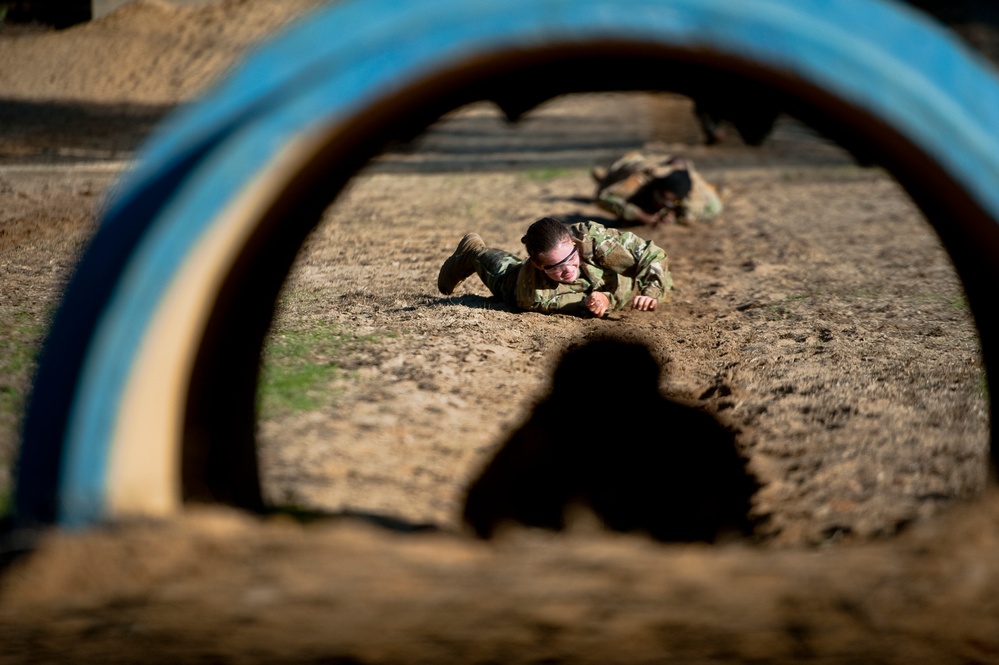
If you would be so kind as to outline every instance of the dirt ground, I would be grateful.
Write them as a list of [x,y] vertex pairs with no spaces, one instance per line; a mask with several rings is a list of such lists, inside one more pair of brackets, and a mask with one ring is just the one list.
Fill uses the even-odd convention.
[[[511,127],[487,104],[461,109],[411,144],[382,155],[330,208],[302,250],[277,309],[273,343],[290,333],[333,329],[349,340],[342,349],[317,351],[316,363],[337,363],[343,370],[316,391],[315,409],[270,414],[259,422],[259,451],[265,492],[271,504],[385,517],[397,527],[348,515],[307,523],[196,505],[174,519],[46,534],[36,549],[0,572],[0,663],[657,663],[662,662],[999,663],[999,494],[988,472],[988,400],[977,334],[953,267],[918,209],[885,171],[865,166],[792,119],[783,117],[763,147],[750,148],[736,138],[705,146],[686,98],[669,95],[573,95],[550,102]],[[35,344],[117,178],[162,116],[203,89],[255,41],[316,1],[227,0],[198,8],[144,0],[91,23],[58,32],[36,26],[0,27],[0,328],[6,354]],[[604,334],[647,343],[663,366],[662,393],[730,427],[762,488],[753,498],[754,537],[715,544],[664,544],[640,534],[607,532],[591,514],[575,512],[565,533],[511,526],[488,543],[475,539],[460,521],[464,489],[546,394],[561,352]],[[472,277],[449,298],[436,292],[436,272],[464,233],[477,230],[490,245],[518,251],[525,226],[542,215],[602,220],[587,170],[633,147],[687,155],[722,194],[726,211],[711,223],[632,230],[666,248],[676,286],[672,301],[653,313],[625,312],[600,320],[512,312]],[[0,490],[9,491],[16,453],[19,411],[0,415]],[[0,393],[20,401],[30,385],[30,363],[8,362]],[[656,413],[633,413],[621,424],[655,440],[671,431]],[[566,416],[566,436],[586,438],[588,410]]]

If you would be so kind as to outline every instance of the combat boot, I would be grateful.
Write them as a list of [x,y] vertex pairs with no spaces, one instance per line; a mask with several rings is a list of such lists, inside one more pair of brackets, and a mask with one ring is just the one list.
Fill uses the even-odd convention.
[[608,174],[608,169],[605,167],[596,165],[590,168],[590,173],[591,177],[594,182],[599,185],[605,180]]
[[477,233],[468,233],[460,240],[454,253],[445,261],[440,270],[438,278],[438,290],[445,295],[450,295],[461,282],[476,272],[475,260],[479,253],[485,249],[485,243]]

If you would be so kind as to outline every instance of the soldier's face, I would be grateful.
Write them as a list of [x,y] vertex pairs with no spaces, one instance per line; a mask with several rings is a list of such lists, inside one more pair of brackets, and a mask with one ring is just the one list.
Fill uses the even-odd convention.
[[654,193],[654,199],[659,206],[670,209],[674,209],[679,198],[677,196],[674,192],[667,190],[656,190]]
[[550,279],[560,283],[569,283],[575,281],[579,276],[579,270],[580,260],[578,248],[571,240],[564,240],[550,250],[539,254],[534,260],[534,265],[539,269],[545,272]]

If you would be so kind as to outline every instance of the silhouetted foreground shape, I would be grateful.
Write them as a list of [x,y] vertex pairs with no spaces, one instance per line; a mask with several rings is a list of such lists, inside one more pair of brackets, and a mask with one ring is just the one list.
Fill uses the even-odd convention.
[[659,541],[713,542],[724,534],[751,535],[750,501],[759,486],[736,447],[734,435],[707,413],[666,399],[659,391],[660,367],[645,345],[600,338],[565,353],[554,373],[550,394],[539,404],[527,422],[511,436],[468,489],[463,518],[481,538],[490,538],[501,523],[509,521],[556,530],[564,529],[566,508],[575,503],[590,507],[609,529],[623,532],[644,531]]

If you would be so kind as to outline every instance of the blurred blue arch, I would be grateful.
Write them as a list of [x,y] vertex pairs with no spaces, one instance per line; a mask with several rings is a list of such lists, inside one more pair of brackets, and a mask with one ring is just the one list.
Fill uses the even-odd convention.
[[[354,173],[389,143],[416,135],[442,114],[470,102],[491,98],[513,118],[554,95],[603,90],[663,90],[695,95],[711,87],[746,81],[787,111],[888,168],[925,212],[954,260],[975,315],[990,377],[999,363],[999,324],[990,299],[999,264],[999,81],[993,68],[930,18],[892,0],[344,0],[310,15],[257,50],[206,96],[171,115],[143,148],[73,275],[46,339],[25,417],[15,490],[16,523],[82,526],[127,515],[171,513],[188,500],[222,501],[253,510],[262,508],[253,437],[257,362],[278,290],[304,237]],[[993,433],[992,460],[999,460]]]

